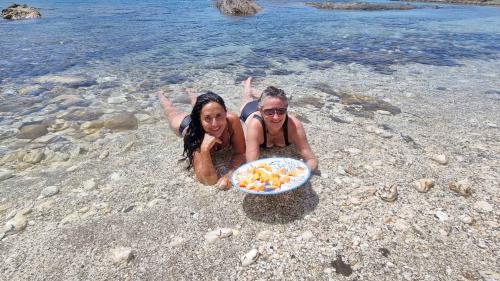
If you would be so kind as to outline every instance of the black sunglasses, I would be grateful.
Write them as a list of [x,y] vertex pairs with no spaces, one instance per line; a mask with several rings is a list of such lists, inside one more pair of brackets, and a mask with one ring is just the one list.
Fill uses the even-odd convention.
[[265,109],[264,108],[263,113],[268,116],[273,116],[275,114],[282,115],[286,114],[287,110],[287,108],[272,108],[270,109]]

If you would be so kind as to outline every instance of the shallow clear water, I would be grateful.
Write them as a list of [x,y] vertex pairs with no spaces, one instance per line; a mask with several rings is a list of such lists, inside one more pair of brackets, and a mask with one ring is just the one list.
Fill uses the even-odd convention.
[[[457,5],[441,5],[439,10],[432,4],[419,4],[424,8],[407,11],[325,11],[305,6],[303,1],[258,1],[265,9],[254,17],[235,18],[221,15],[211,2],[206,0],[172,1],[121,1],[31,1],[30,5],[40,8],[43,18],[39,20],[13,21],[0,20],[0,84],[23,83],[33,77],[67,71],[99,74],[115,67],[118,75],[142,75],[134,69],[143,68],[149,70],[148,77],[159,84],[182,83],[194,78],[190,75],[214,69],[234,74],[235,82],[245,76],[285,75],[292,72],[281,67],[289,61],[306,61],[311,69],[326,68],[339,63],[356,63],[369,66],[378,72],[392,74],[391,66],[395,64],[417,63],[434,65],[455,66],[460,59],[496,59],[500,53],[500,8]],[[0,0],[0,7],[7,7],[11,2]]]

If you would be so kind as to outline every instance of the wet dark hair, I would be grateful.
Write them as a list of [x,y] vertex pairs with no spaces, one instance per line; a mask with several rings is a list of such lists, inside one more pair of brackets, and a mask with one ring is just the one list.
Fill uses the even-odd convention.
[[262,108],[264,98],[269,97],[273,97],[281,99],[287,106],[288,104],[288,100],[286,94],[283,90],[273,86],[268,86],[262,93],[258,100],[258,104],[259,108]]
[[204,137],[205,132],[202,126],[200,117],[202,109],[205,105],[211,102],[215,102],[221,105],[226,112],[228,112],[223,99],[218,95],[210,91],[205,93],[198,96],[194,105],[192,111],[190,115],[191,121],[187,129],[187,131],[184,137],[184,150],[183,155],[189,160],[189,164],[188,169],[192,167],[193,155],[194,151],[200,147]]

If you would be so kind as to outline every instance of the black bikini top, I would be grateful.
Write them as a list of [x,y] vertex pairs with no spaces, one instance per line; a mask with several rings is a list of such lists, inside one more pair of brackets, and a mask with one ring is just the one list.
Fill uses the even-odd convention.
[[[267,148],[267,133],[265,123],[262,117],[256,114],[254,114],[253,117],[259,120],[263,128],[264,142],[261,144],[260,145],[261,148]],[[284,132],[283,133],[285,142],[285,146],[291,145],[290,144],[288,138],[288,115],[286,115],[284,124],[283,128]]]

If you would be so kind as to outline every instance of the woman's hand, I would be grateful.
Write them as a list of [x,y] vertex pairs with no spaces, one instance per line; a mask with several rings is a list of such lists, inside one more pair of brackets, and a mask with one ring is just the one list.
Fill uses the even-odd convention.
[[206,133],[205,133],[200,149],[203,152],[210,152],[210,151],[215,144],[221,144],[222,142],[223,141],[218,138],[216,138]]
[[216,187],[220,189],[225,190],[229,189],[231,185],[230,178],[230,173],[227,174],[223,176],[217,181],[216,186]]

